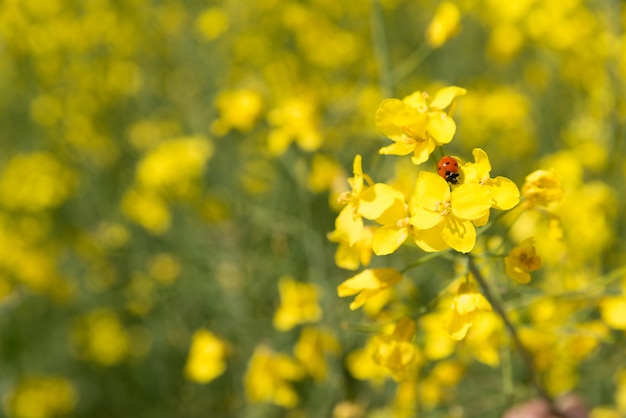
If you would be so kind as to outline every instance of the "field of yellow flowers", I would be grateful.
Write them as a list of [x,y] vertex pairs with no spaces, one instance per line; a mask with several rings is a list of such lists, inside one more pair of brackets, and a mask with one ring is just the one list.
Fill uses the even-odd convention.
[[560,396],[573,392],[587,403],[590,418],[626,417],[626,93],[626,4],[619,0],[510,1],[486,0],[206,0],[1,0],[0,9],[0,415],[13,418],[98,417],[342,418],[499,417],[514,406],[534,399],[555,410]]

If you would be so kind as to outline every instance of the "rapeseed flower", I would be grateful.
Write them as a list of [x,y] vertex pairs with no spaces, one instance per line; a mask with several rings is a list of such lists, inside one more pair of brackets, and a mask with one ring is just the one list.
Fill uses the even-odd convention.
[[459,29],[460,13],[459,9],[454,3],[448,2],[442,2],[437,8],[433,17],[426,30],[426,42],[433,48],[438,48],[440,47],[457,33]]
[[412,342],[415,334],[415,322],[408,318],[404,317],[396,325],[394,331],[390,334],[379,335],[373,338],[374,349],[373,350],[373,356],[374,362],[386,368],[392,376],[394,380],[399,381],[408,377],[421,360],[421,355],[417,346]]
[[267,347],[263,345],[259,345],[255,349],[249,362],[248,369],[244,377],[244,382],[247,398],[252,402],[267,402],[288,408],[292,408],[298,404],[299,399],[297,394],[290,382],[300,380],[305,377],[305,370],[297,361],[283,354],[275,353]]
[[473,249],[476,241],[476,233],[473,221],[479,220],[487,215],[492,203],[491,197],[488,189],[476,183],[461,184],[452,191],[446,181],[437,174],[430,172],[421,172],[416,183],[415,192],[410,202],[411,217],[410,222],[417,230],[414,237],[416,244],[426,251],[442,251],[450,247],[459,252],[467,253]]
[[[362,159],[360,155],[356,155],[353,164],[353,170],[354,176],[348,180],[352,190],[343,194],[339,199],[346,204],[337,217],[335,223],[335,228],[338,235],[337,239],[347,242],[349,246],[353,246],[357,242],[363,239],[364,235],[364,227],[363,218],[374,220],[379,218],[398,198],[402,198],[402,195],[390,186],[382,183],[373,184],[372,180],[362,172]],[[370,186],[366,186],[366,181]]]
[[480,311],[489,312],[491,308],[490,304],[478,290],[475,284],[471,282],[463,282],[459,287],[457,293],[452,302],[452,317],[448,325],[448,329],[452,338],[456,340],[462,340],[466,335],[473,323],[476,314]]
[[318,321],[322,315],[322,310],[318,303],[318,296],[319,290],[315,285],[296,281],[292,278],[288,276],[282,276],[278,283],[281,302],[274,315],[273,321],[274,327],[281,331],[288,331],[298,324]]
[[187,379],[203,384],[208,383],[220,376],[226,369],[225,357],[227,353],[227,346],[225,342],[206,329],[199,329],[194,332],[184,372]]
[[557,174],[551,171],[543,170],[537,170],[527,175],[522,190],[522,194],[527,200],[526,204],[528,207],[541,206],[549,206],[550,204],[559,202],[563,197],[564,192],[559,178]]
[[514,247],[509,254],[504,260],[506,269],[506,274],[515,281],[522,284],[529,283],[531,279],[530,272],[537,270],[541,268],[541,258],[537,256],[533,238],[528,238],[521,242],[519,246]]
[[435,146],[449,143],[452,139],[456,130],[456,124],[449,114],[444,111],[452,104],[455,98],[466,93],[465,89],[459,87],[451,86],[439,90],[431,101],[426,93],[418,91],[402,99],[386,99],[380,105],[376,113],[376,125],[380,132],[394,141],[392,145],[380,149],[381,154],[390,155],[407,155],[412,153],[412,160],[415,165],[420,164],[428,160],[429,156],[434,150]]
[[78,399],[76,388],[70,381],[63,377],[59,376],[29,376],[21,378],[11,392],[9,392],[5,398],[4,407],[7,416],[25,418],[50,418],[70,415],[74,409]]
[[485,151],[480,148],[476,148],[472,151],[475,163],[466,163],[461,165],[460,170],[462,174],[463,183],[477,183],[487,188],[492,201],[491,206],[496,209],[503,210],[508,210],[514,207],[519,201],[520,194],[519,190],[513,181],[505,177],[499,176],[495,178],[490,178],[491,166],[488,156]]
[[299,339],[294,348],[294,356],[303,366],[312,377],[317,381],[325,381],[328,375],[328,366],[325,358],[326,354],[331,354],[335,355],[339,354],[340,346],[334,335],[327,331],[311,327],[305,327],[302,331]]
[[402,279],[401,273],[392,268],[379,268],[375,269],[368,269],[348,279],[338,286],[337,290],[339,297],[344,297],[358,295],[350,305],[351,310],[357,309],[365,304],[369,300],[384,290],[394,285]]

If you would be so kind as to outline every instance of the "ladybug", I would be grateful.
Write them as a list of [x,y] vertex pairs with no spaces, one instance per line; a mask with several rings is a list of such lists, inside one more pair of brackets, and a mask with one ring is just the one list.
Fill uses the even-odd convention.
[[439,161],[437,165],[439,175],[445,179],[448,183],[457,185],[459,182],[459,166],[458,162],[455,158],[448,156],[443,156]]

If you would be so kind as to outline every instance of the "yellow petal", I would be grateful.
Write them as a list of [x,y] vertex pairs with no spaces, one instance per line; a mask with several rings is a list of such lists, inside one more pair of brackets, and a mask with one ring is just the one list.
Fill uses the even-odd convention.
[[618,297],[607,297],[601,300],[599,307],[602,318],[609,327],[620,330],[626,330],[626,297],[620,296]]
[[470,252],[474,247],[476,239],[476,234],[475,229],[471,221],[464,220],[448,215],[441,231],[441,236],[446,243],[455,250],[459,252],[466,253]]
[[335,221],[335,226],[336,230],[339,234],[341,240],[348,242],[348,245],[352,246],[363,238],[363,231],[364,227],[362,218],[355,213],[355,209],[353,205],[349,204],[342,209]]
[[435,112],[429,120],[427,130],[434,140],[440,145],[449,143],[453,138],[456,131],[456,125],[453,119],[443,112]]
[[436,144],[431,138],[424,140],[416,143],[413,151],[412,162],[416,165],[422,164],[427,161],[430,155],[434,151]]
[[451,247],[444,241],[442,235],[443,223],[440,224],[430,229],[422,230],[415,230],[412,236],[416,244],[423,250],[427,252],[437,252],[445,250]]
[[450,198],[450,190],[448,185],[444,179],[437,174],[431,172],[421,171],[416,182],[416,186],[414,196],[418,205],[428,210],[439,212],[444,209],[442,207],[438,207]]
[[474,318],[476,314],[476,310],[463,315],[458,314],[456,311],[453,311],[452,317],[448,326],[448,330],[452,339],[456,340],[460,340],[464,339],[467,334],[473,323]]
[[435,95],[433,99],[430,104],[430,108],[438,109],[442,110],[449,106],[456,97],[466,94],[467,90],[463,88],[455,86],[449,86],[439,90]]
[[423,230],[430,229],[434,227],[444,220],[444,217],[439,213],[427,210],[421,207],[417,207],[414,211],[413,216],[409,220],[410,224],[414,226],[418,229]]
[[397,155],[401,156],[410,154],[414,151],[416,146],[416,142],[412,141],[407,141],[400,140],[388,146],[384,147],[379,150],[379,153],[383,155]]
[[464,219],[471,220],[480,218],[484,216],[491,206],[491,200],[488,188],[475,183],[461,185],[451,192],[451,201],[452,213],[457,217]]
[[394,120],[399,113],[406,109],[410,109],[410,107],[398,99],[385,99],[379,106],[376,112],[375,121],[377,127],[381,133],[390,138],[396,140],[402,139],[404,132],[401,126],[397,125]]
[[385,226],[380,228],[375,232],[372,243],[373,252],[377,255],[385,255],[393,253],[397,249],[404,243],[408,236],[408,228],[395,226]]
[[404,195],[401,192],[386,184],[382,183],[378,183],[373,186],[366,189],[359,195],[359,202],[358,213],[367,219],[374,220],[378,218],[398,200],[403,203],[404,199]]
[[368,269],[348,279],[338,286],[337,290],[339,297],[351,296],[363,290],[374,289],[374,290],[383,289],[391,286],[400,280],[401,280],[402,276],[395,268],[379,268],[377,269]]
[[354,159],[353,164],[353,171],[354,177],[352,178],[351,185],[352,188],[355,193],[360,193],[363,188],[363,178],[362,163],[362,159],[361,155],[357,154]]
[[480,148],[474,148],[472,152],[475,162],[477,173],[478,179],[481,180],[489,177],[491,170],[491,165],[488,156],[485,151]]
[[495,178],[487,180],[485,184],[489,189],[491,195],[493,207],[500,210],[507,210],[512,208],[519,203],[520,192],[515,183],[506,177],[499,176]]

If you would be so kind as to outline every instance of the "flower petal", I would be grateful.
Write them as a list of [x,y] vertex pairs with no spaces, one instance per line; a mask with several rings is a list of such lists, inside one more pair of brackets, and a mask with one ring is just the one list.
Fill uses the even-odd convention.
[[495,178],[487,180],[485,184],[489,189],[491,195],[493,207],[500,210],[507,210],[512,208],[519,203],[520,193],[515,183],[506,177],[499,176]]
[[399,200],[403,204],[404,200],[404,196],[401,192],[386,184],[382,183],[378,183],[373,186],[366,189],[359,195],[358,213],[367,219],[374,220],[378,218],[387,210]]
[[450,143],[456,131],[456,124],[452,118],[443,112],[434,112],[428,122],[427,131],[439,145]]
[[388,226],[384,226],[376,230],[373,238],[372,245],[373,250],[376,255],[386,255],[395,252],[406,240],[408,236],[408,227]]
[[414,141],[404,141],[400,139],[396,142],[388,146],[383,147],[379,151],[380,154],[385,155],[396,155],[403,156],[409,154],[415,150],[416,144]]
[[355,213],[355,207],[351,204],[349,204],[345,207],[344,207],[335,220],[335,228],[339,235],[340,239],[347,242],[351,246],[363,238],[364,231],[363,219]]
[[429,107],[442,110],[449,106],[456,97],[466,94],[467,90],[463,88],[455,86],[449,86],[441,89],[436,93],[433,99],[430,103]]
[[490,208],[492,203],[488,188],[476,183],[462,184],[453,191],[450,198],[451,202],[452,212],[456,217],[471,220],[483,217]]
[[441,232],[441,236],[446,243],[455,250],[459,252],[466,253],[470,252],[474,247],[476,239],[476,231],[471,221],[460,219],[453,216],[447,216]]
[[437,252],[446,250],[451,247],[444,241],[442,235],[443,223],[442,223],[432,228],[425,230],[415,230],[412,236],[416,244],[423,250],[427,252]]

